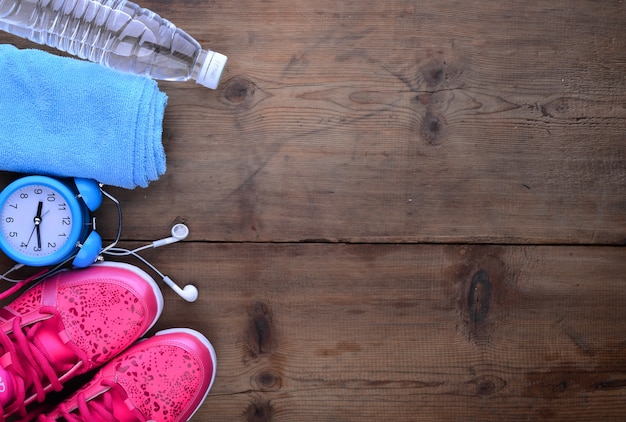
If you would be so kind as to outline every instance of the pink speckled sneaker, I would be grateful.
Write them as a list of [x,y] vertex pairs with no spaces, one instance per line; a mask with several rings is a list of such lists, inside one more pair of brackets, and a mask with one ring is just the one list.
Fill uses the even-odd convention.
[[203,403],[214,381],[216,365],[215,351],[209,341],[196,330],[178,328],[159,332],[153,337],[139,342],[101,368],[91,381],[50,413],[39,417],[40,422],[70,421],[99,422],[145,422],[149,421],[170,422],[188,421]]
[[51,390],[60,391],[65,382],[74,377],[104,364],[127,348],[148,331],[157,320],[163,310],[163,298],[157,285],[151,277],[137,267],[120,263],[100,263],[85,269],[64,271],[48,277],[28,290],[9,305],[0,310],[0,421],[11,415],[25,416],[31,403],[42,402]]

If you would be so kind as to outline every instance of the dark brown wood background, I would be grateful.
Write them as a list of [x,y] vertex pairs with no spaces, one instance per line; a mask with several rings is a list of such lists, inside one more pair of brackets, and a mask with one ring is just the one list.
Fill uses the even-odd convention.
[[[186,30],[204,45],[230,56],[228,66],[217,92],[189,83],[159,83],[169,97],[163,129],[168,173],[145,189],[112,189],[124,205],[124,246],[167,236],[173,223],[184,221],[192,231],[187,241],[144,254],[179,283],[195,282],[201,291],[199,301],[188,305],[164,287],[167,307],[156,329],[185,326],[201,330],[215,344],[219,366],[215,386],[195,420],[204,421],[623,420],[626,414],[626,1],[561,0],[514,2],[432,0],[356,1],[211,0],[207,2],[146,0],[141,3]],[[115,211],[102,209],[100,228],[110,240],[115,228]],[[32,44],[2,33],[0,40],[24,47]]]

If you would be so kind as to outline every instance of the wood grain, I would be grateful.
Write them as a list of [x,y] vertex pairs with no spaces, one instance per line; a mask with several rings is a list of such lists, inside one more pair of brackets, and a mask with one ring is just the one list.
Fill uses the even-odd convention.
[[176,218],[190,220],[194,240],[266,241],[443,242],[622,244],[626,238],[624,214],[626,148],[623,140],[626,117],[626,38],[624,34],[625,5],[619,2],[557,1],[494,5],[490,2],[473,2],[471,6],[452,1],[334,2],[301,2],[291,5],[246,0],[239,2],[144,3],[181,26],[206,45],[231,56],[221,87],[214,93],[190,83],[162,83],[169,99],[164,126],[164,141],[168,158],[168,174],[144,192],[120,192],[130,221],[128,238],[146,237],[158,228],[144,216],[147,208],[165,217],[165,227]]
[[[624,414],[626,315],[623,275],[626,267],[623,248],[395,245],[255,244],[228,244],[212,245],[187,243],[159,251],[166,263],[165,269],[182,283],[195,280],[202,293],[199,302],[188,306],[166,292],[166,310],[159,324],[162,329],[186,320],[215,340],[220,367],[214,389],[197,420],[291,421],[296,420],[330,421],[335,420],[619,420]],[[186,256],[185,263],[175,261],[177,256]]]
[[[187,19],[195,5],[172,7],[172,17],[215,48],[232,56],[221,89],[214,95],[189,85],[162,84],[170,96],[165,125],[165,141],[170,165],[168,174],[148,191],[147,205],[172,220],[201,214],[211,217],[193,221],[195,240],[267,241],[442,242],[621,244],[626,238],[624,214],[625,180],[626,65],[625,6],[617,2],[536,2],[514,5],[473,2],[471,7],[459,2],[348,2],[302,2],[285,7],[279,3],[247,1],[209,6],[217,27]],[[132,237],[149,230],[150,221],[141,222],[146,202],[135,203],[130,192],[127,214],[134,219]],[[173,195],[174,204],[159,199]]]
[[[208,2],[147,0],[140,2],[189,32],[205,46],[230,56],[220,88],[216,92],[188,83],[160,82],[169,98],[163,126],[168,172],[146,189],[109,189],[121,200],[124,212],[123,245],[133,246],[168,235],[172,222],[185,222],[191,229],[189,241],[144,253],[147,258],[180,284],[195,282],[201,290],[199,302],[187,305],[165,288],[165,313],[155,329],[183,326],[199,329],[215,343],[219,368],[214,388],[194,421],[424,421],[623,420],[626,413],[626,314],[624,286],[626,261],[626,3],[620,1],[564,0],[513,2],[434,0],[351,1],[213,0]],[[98,229],[108,241],[116,231],[116,211],[105,203],[98,213]],[[35,45],[3,33],[0,40],[26,48]],[[1,185],[16,176],[1,173]]]

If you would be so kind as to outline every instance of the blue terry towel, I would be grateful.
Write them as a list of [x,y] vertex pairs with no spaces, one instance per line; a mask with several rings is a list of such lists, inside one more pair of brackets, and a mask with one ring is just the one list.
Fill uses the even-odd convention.
[[149,78],[121,73],[90,62],[55,55],[39,50],[20,50],[11,45],[0,45],[0,170],[37,174],[94,179],[104,184],[126,188],[144,187],[164,173],[166,168],[165,155],[162,143],[162,124],[167,98],[159,89],[155,81]]

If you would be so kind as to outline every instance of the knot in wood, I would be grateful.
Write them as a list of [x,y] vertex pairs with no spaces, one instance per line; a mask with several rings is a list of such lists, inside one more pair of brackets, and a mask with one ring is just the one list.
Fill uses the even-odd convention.
[[274,410],[269,400],[259,399],[250,404],[247,409],[245,415],[245,420],[249,422],[266,422],[271,421],[274,413]]
[[428,109],[425,114],[422,121],[422,135],[428,144],[435,146],[440,145],[443,134],[445,127],[445,119],[440,115],[436,114]]
[[473,276],[468,293],[468,307],[472,323],[476,324],[480,324],[486,319],[489,310],[492,291],[492,286],[488,275],[485,271],[480,270]]
[[280,389],[282,385],[282,379],[279,374],[274,371],[270,369],[260,371],[254,378],[255,387],[265,391],[272,391]]
[[272,353],[275,347],[275,338],[271,314],[269,309],[265,303],[256,301],[251,312],[247,330],[247,340],[248,348],[254,358],[264,355]]
[[224,88],[224,97],[229,103],[237,105],[244,103],[247,99],[252,97],[255,92],[255,84],[243,76],[235,76],[227,82]]

